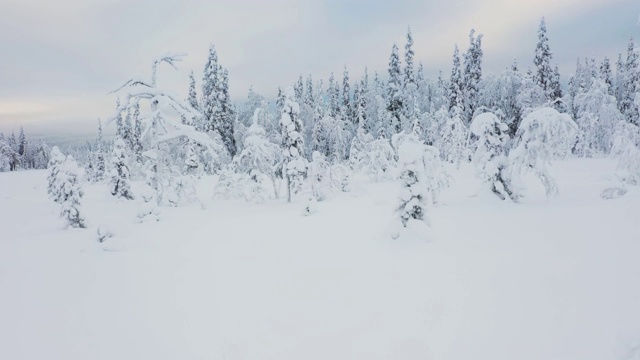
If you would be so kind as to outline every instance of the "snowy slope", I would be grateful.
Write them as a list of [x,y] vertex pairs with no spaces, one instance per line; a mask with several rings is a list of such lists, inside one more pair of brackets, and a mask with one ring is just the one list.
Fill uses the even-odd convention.
[[[112,199],[104,185],[85,186],[84,210],[91,230],[65,229],[46,193],[46,172],[0,173],[0,359],[466,359],[629,359],[640,347],[640,191],[634,189],[620,199],[602,200],[599,195],[616,165],[608,160],[579,160],[556,163],[553,171],[561,191],[558,198],[546,200],[543,189],[533,181],[522,204],[501,202],[485,192],[471,197],[479,186],[469,165],[454,173],[455,185],[443,194],[442,205],[429,210],[435,238],[429,241],[404,237],[392,241],[388,235],[398,190],[397,183],[355,183],[353,191],[319,204],[319,212],[309,217],[301,216],[302,203],[287,204],[278,200],[259,205],[233,200],[212,202],[209,207],[162,208],[162,221],[134,224],[137,203]],[[96,242],[95,227],[104,223],[116,236],[103,244]],[[204,183],[201,194],[208,199],[213,186]]]

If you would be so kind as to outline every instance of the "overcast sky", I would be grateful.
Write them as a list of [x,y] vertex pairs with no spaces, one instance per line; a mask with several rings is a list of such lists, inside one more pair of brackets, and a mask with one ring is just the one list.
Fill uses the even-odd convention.
[[150,0],[2,0],[0,20],[0,131],[8,132],[23,125],[28,134],[42,136],[95,133],[96,118],[106,118],[114,106],[114,97],[106,94],[134,75],[147,75],[152,58],[168,51],[189,53],[178,72],[166,66],[159,71],[158,82],[186,95],[187,75],[193,69],[199,82],[210,42],[216,45],[221,64],[229,69],[231,94],[234,101],[243,101],[250,86],[267,97],[274,97],[278,87],[290,84],[301,74],[326,79],[332,71],[340,80],[343,67],[348,66],[352,80],[360,77],[364,68],[385,74],[392,43],[397,42],[402,49],[408,25],[413,30],[416,62],[422,62],[431,77],[442,69],[448,76],[454,43],[466,48],[471,27],[483,34],[484,73],[499,72],[517,58],[522,69],[531,64],[536,41],[538,21],[546,16],[551,48],[564,78],[574,71],[576,58],[588,56],[616,58],[619,52],[624,52],[630,36],[640,38],[640,0],[384,0],[190,0],[174,1]]

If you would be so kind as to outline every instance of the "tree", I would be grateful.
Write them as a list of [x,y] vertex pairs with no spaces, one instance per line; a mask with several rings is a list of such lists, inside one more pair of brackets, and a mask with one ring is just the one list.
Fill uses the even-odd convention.
[[620,109],[625,117],[626,121],[635,125],[640,125],[640,115],[638,107],[635,103],[635,98],[637,93],[640,93],[640,67],[639,56],[636,50],[633,40],[631,38],[628,46],[626,63],[624,69],[624,73],[622,91],[620,105]]
[[[398,150],[399,155],[400,177],[401,186],[399,196],[399,205],[396,210],[397,215],[403,227],[408,227],[409,223],[416,221],[424,224],[429,225],[429,220],[427,216],[428,205],[431,203],[429,190],[426,185],[423,158],[424,151],[423,144],[416,138],[409,136],[400,146]],[[397,233],[392,237],[396,238],[400,235]]]
[[478,97],[480,90],[479,86],[482,76],[482,60],[483,54],[481,46],[482,34],[475,36],[475,30],[472,29],[469,35],[470,43],[469,47],[464,57],[463,83],[464,119],[466,124],[470,123],[474,115],[475,110],[477,109]]
[[405,57],[404,80],[404,85],[411,84],[411,83],[415,84],[414,63],[413,61],[414,57],[413,45],[414,43],[410,28],[407,29],[407,30],[404,59]]
[[552,55],[548,41],[546,23],[544,17],[543,17],[540,22],[538,30],[538,41],[535,52],[534,61],[533,61],[536,68],[534,79],[534,83],[541,87],[544,93],[547,101],[552,102],[555,100],[554,95],[556,93],[556,89],[554,89],[554,73],[551,65]]
[[27,142],[26,135],[25,135],[23,127],[21,126],[19,131],[18,146],[18,153],[21,157],[25,157],[27,153]]
[[50,199],[57,203],[62,203],[62,194],[60,189],[61,185],[61,174],[60,174],[62,166],[65,160],[65,157],[56,145],[51,149],[50,158],[48,165],[48,175],[47,179],[48,183],[47,189],[48,195]]
[[575,151],[582,156],[590,156],[596,153],[607,153],[611,147],[613,140],[613,135],[617,123],[624,118],[617,108],[615,97],[609,95],[609,89],[604,79],[594,79],[588,91],[578,94],[575,99],[575,105],[578,116],[576,121],[578,126],[578,140],[575,146]]
[[94,181],[98,182],[103,180],[105,175],[106,168],[105,163],[104,145],[102,128],[102,124],[100,120],[98,120],[98,129],[96,143],[96,152],[95,154],[96,158],[96,162],[94,174]]
[[342,118],[349,127],[349,129],[354,129],[357,125],[357,119],[354,115],[353,108],[351,100],[351,93],[349,79],[349,74],[345,64],[343,73],[342,94],[342,99],[341,110]]
[[539,179],[545,188],[548,197],[557,195],[558,190],[556,183],[548,169],[549,162],[553,159],[566,156],[574,142],[577,126],[568,114],[560,113],[553,108],[543,107],[532,112],[525,116],[516,134],[517,140],[516,147],[509,153],[509,160],[513,168],[513,173],[523,174],[533,172]]
[[130,200],[134,198],[130,188],[129,173],[129,169],[127,165],[127,158],[125,149],[126,145],[122,139],[118,138],[114,144],[111,163],[112,167],[111,171],[110,190],[112,195]]
[[60,185],[58,199],[61,205],[60,212],[60,216],[66,220],[68,226],[75,228],[86,228],[85,220],[80,211],[80,201],[84,194],[79,181],[79,177],[80,171],[74,158],[69,155],[62,164],[58,174],[59,178],[58,180]]
[[463,93],[464,85],[462,72],[460,63],[459,50],[456,44],[454,49],[452,70],[449,85],[449,111],[453,112],[455,107],[461,114],[464,110],[464,97]]
[[488,112],[476,116],[473,120],[470,128],[472,133],[478,138],[476,146],[476,150],[473,157],[473,161],[477,168],[478,177],[486,184],[490,186],[491,191],[502,200],[509,199],[515,202],[518,202],[518,196],[515,192],[511,183],[510,174],[506,153],[506,146],[509,139],[508,132],[508,126],[492,113]]
[[203,118],[202,131],[212,131],[216,130],[216,121],[222,109],[220,102],[220,97],[219,92],[220,86],[219,84],[221,75],[219,74],[220,68],[218,64],[218,58],[217,53],[213,44],[210,44],[208,58],[205,66],[202,84],[202,104]]
[[599,68],[599,74],[600,78],[604,80],[607,86],[607,93],[610,95],[614,95],[613,77],[609,58],[605,56]]
[[388,71],[389,78],[387,84],[386,94],[387,98],[387,110],[391,116],[391,129],[392,133],[399,133],[402,129],[403,118],[402,114],[403,108],[403,97],[402,88],[403,90],[402,76],[398,51],[398,47],[394,43],[390,57]]
[[281,118],[282,138],[282,147],[284,159],[283,166],[283,171],[286,175],[288,195],[288,201],[291,202],[292,195],[300,191],[306,171],[306,166],[305,161],[302,155],[304,147],[302,135],[302,123],[299,117],[299,105],[295,100],[295,94],[292,87],[288,87],[285,93],[285,101],[283,105]]
[[[260,126],[258,122],[261,110],[257,108],[254,117],[253,123],[248,130],[248,136],[246,137],[242,152],[236,155],[234,159],[235,169],[239,172],[248,176],[249,180],[245,185],[245,189],[246,197],[258,202],[264,202],[271,192],[275,192],[276,180],[276,175],[275,170],[276,166],[281,160],[281,152],[276,144],[270,142],[266,137],[265,129]],[[266,185],[270,182],[270,186]]]

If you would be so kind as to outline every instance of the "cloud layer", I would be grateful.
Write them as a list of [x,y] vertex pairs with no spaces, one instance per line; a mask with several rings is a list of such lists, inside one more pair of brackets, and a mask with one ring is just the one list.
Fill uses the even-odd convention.
[[366,65],[372,71],[385,72],[392,43],[403,44],[407,26],[411,26],[415,42],[416,60],[423,62],[429,75],[434,75],[438,69],[449,72],[451,53],[456,42],[465,49],[471,27],[484,34],[485,72],[499,72],[516,58],[523,67],[530,64],[535,44],[537,23],[543,15],[547,18],[551,46],[563,74],[571,73],[577,56],[613,56],[625,50],[629,36],[640,36],[640,28],[637,23],[640,5],[636,0],[432,0],[408,0],[397,2],[379,0],[325,1],[259,0],[233,1],[70,0],[54,2],[43,0],[4,0],[0,17],[0,47],[4,56],[0,68],[0,131],[10,130],[22,123],[29,132],[40,134],[84,133],[94,131],[96,118],[109,116],[114,100],[106,94],[133,74],[147,75],[150,59],[169,50],[189,53],[178,73],[170,69],[162,69],[159,80],[179,91],[187,85],[186,76],[193,68],[198,78],[205,63],[208,44],[215,43],[221,63],[229,68],[232,97],[241,102],[250,86],[267,96],[273,96],[278,87],[292,83],[300,74],[326,78],[332,72],[339,74],[346,64],[353,79],[359,77]]

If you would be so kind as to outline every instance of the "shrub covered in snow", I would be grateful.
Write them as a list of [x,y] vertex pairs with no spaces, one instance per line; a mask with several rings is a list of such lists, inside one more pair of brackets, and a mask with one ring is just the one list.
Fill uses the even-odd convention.
[[477,169],[479,178],[484,182],[489,185],[492,192],[502,199],[510,199],[514,202],[518,200],[518,196],[514,191],[511,182],[506,152],[506,145],[509,138],[507,132],[509,127],[504,123],[495,115],[487,112],[479,115],[474,118],[471,124],[470,128],[473,134],[478,138],[477,143],[476,150],[473,156],[473,161]]
[[617,176],[623,183],[631,185],[636,185],[640,184],[640,128],[623,120],[618,123],[611,152],[612,156],[618,159],[617,172]]

